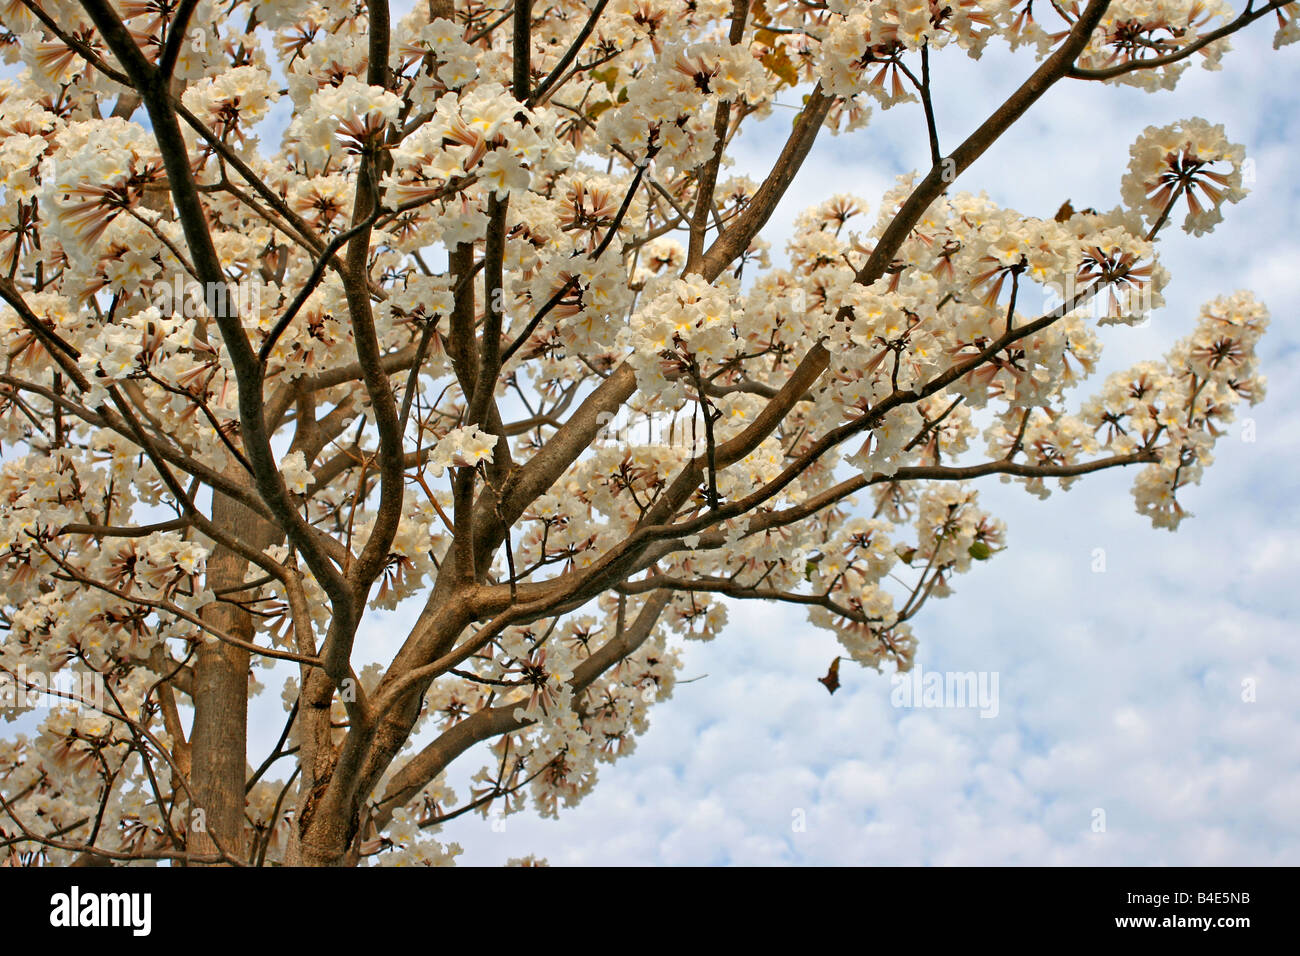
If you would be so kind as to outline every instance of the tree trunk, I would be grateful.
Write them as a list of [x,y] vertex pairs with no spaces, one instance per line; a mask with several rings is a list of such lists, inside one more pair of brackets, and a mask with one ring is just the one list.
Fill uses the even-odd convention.
[[[195,666],[191,785],[196,803],[190,810],[187,849],[196,854],[218,853],[217,841],[227,854],[242,858],[246,855],[245,822],[245,788],[247,777],[247,709],[249,689],[250,653],[240,648],[214,639],[205,641],[198,652]],[[267,523],[232,499],[214,491],[212,518],[214,524],[261,550],[273,542],[273,533]],[[249,562],[219,544],[207,563],[207,587],[216,593],[243,585]],[[250,613],[231,603],[217,600],[203,609],[203,619],[227,634],[252,643],[255,626]]]

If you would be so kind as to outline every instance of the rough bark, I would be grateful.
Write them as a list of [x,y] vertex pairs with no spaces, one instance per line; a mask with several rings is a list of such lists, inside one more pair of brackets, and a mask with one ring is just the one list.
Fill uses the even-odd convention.
[[[218,842],[226,853],[242,858],[245,852],[245,785],[247,777],[247,714],[250,656],[247,650],[219,641],[206,641],[199,649],[195,666],[191,785],[197,805],[190,810],[188,849],[197,854],[218,853]],[[260,550],[271,545],[277,537],[269,524],[255,516],[239,503],[219,493],[213,495],[212,522]],[[222,546],[216,546],[207,564],[207,588],[219,593],[244,583],[249,561]],[[203,609],[204,620],[242,641],[253,642],[255,634],[252,616],[233,602],[215,601]]]

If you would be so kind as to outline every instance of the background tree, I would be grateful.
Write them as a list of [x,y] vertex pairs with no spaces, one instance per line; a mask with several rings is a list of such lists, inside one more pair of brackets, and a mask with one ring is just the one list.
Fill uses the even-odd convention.
[[[1120,208],[1026,216],[956,188],[957,179],[1055,83],[1086,81],[1170,88],[1194,59],[1217,69],[1231,33],[1270,17],[1279,46],[1298,39],[1297,3],[1118,2],[937,4],[667,0],[418,3],[395,19],[387,3],[17,2],[0,11],[16,76],[0,87],[2,418],[3,669],[10,688],[39,688],[76,672],[36,734],[0,742],[0,841],[12,862],[444,863],[457,853],[432,837],[455,814],[572,804],[594,785],[598,765],[630,750],[652,704],[672,693],[679,640],[716,634],[729,597],[802,604],[859,665],[908,669],[916,646],[910,620],[958,574],[1002,548],[1002,524],[980,509],[971,478],[1004,474],[1039,496],[1095,470],[1134,465],[1136,507],[1159,527],[1179,523],[1179,488],[1197,481],[1235,404],[1263,397],[1253,350],[1268,318],[1248,292],[1206,304],[1193,336],[1075,399],[1099,352],[1099,326],[1138,322],[1162,301],[1156,239],[1169,227],[1204,234],[1244,195],[1244,151],[1199,118],[1146,131],[1133,147]],[[801,216],[786,268],[772,268],[761,232],[823,128],[860,137],[872,105],[909,104],[924,121],[930,165],[882,196],[873,222],[862,199],[838,194]],[[959,144],[938,141],[930,56],[950,44],[976,57],[991,40],[1029,49],[1039,63]],[[803,99],[763,181],[725,175],[728,145],[783,96]],[[290,667],[284,731],[270,754],[249,754],[248,706],[260,667]],[[396,656],[376,663],[357,634],[367,610],[421,607]],[[452,792],[446,770],[460,756],[484,763],[467,795]]]

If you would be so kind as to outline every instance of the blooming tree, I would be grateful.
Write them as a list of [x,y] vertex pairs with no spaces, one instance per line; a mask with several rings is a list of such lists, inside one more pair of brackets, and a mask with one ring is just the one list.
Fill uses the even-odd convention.
[[[1180,523],[1179,489],[1198,481],[1236,404],[1263,397],[1254,351],[1267,314],[1246,291],[1207,303],[1190,338],[1081,394],[1106,326],[1138,323],[1161,302],[1160,234],[1209,231],[1244,193],[1244,151],[1201,118],[1145,131],[1132,149],[1119,208],[1020,214],[956,182],[1055,83],[1095,82],[1170,89],[1193,62],[1218,70],[1230,34],[1268,17],[1280,46],[1300,39],[1300,2],[1251,0],[1239,15],[1217,0],[879,0],[427,0],[393,12],[387,0],[7,0],[0,9],[8,79],[0,83],[0,442],[0,672],[19,690],[40,686],[63,703],[0,742],[0,850],[9,862],[447,863],[460,851],[436,836],[456,814],[569,806],[593,788],[599,765],[629,752],[654,703],[671,695],[682,641],[718,634],[730,599],[798,603],[863,667],[910,667],[919,609],[1003,546],[1003,524],[981,509],[972,479],[999,474],[1039,496],[1101,469],[1132,467],[1137,508],[1159,528]],[[802,214],[780,266],[760,234],[819,135],[861,136],[874,107],[912,109],[928,133],[928,165],[874,201],[838,194]],[[1026,79],[958,144],[939,142],[930,58],[949,45],[977,58],[990,42],[1026,49]],[[798,105],[762,181],[727,174],[732,144],[782,102]],[[270,753],[251,753],[247,712],[263,667],[284,678],[285,728]],[[365,616],[401,606],[410,625],[392,659],[375,660]],[[457,795],[448,770],[462,756],[480,768]]]

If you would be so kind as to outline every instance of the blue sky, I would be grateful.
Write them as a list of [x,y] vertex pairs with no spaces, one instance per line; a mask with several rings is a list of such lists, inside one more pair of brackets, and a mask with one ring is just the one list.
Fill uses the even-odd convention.
[[[708,674],[651,711],[652,725],[632,755],[601,770],[596,792],[555,820],[512,815],[500,833],[475,815],[455,821],[444,834],[467,849],[460,862],[488,864],[532,852],[558,864],[1300,864],[1300,711],[1295,572],[1300,554],[1295,505],[1299,454],[1296,303],[1300,302],[1300,195],[1294,151],[1300,144],[1300,47],[1273,51],[1267,22],[1237,39],[1220,73],[1192,67],[1175,91],[1155,94],[1076,81],[1059,84],[957,183],[1028,214],[1050,216],[1064,199],[1104,209],[1117,204],[1129,147],[1144,127],[1196,115],[1220,123],[1257,163],[1254,191],[1206,238],[1168,231],[1161,254],[1173,276],[1164,307],[1145,327],[1107,329],[1098,384],[1107,372],[1162,353],[1192,327],[1201,302],[1242,287],[1256,291],[1273,313],[1262,348],[1269,397],[1242,416],[1220,443],[1203,485],[1184,494],[1194,516],[1175,533],[1154,530],[1134,510],[1128,473],[1102,473],[1042,502],[992,478],[979,483],[984,503],[1008,524],[1009,550],[957,580],[953,597],[927,606],[917,623],[920,667],[928,671],[997,671],[999,716],[983,720],[974,709],[895,709],[889,677],[845,665],[842,689],[832,697],[816,681],[838,650],[832,636],[808,625],[801,611],[765,604],[732,604],[729,627],[714,642],[689,646],[683,678]],[[851,191],[876,207],[896,174],[927,161],[920,108],[906,106],[875,115],[867,130],[839,137],[823,135],[765,234],[778,258],[797,212],[836,191]],[[949,150],[1033,68],[1031,60],[994,47],[978,62],[948,50],[934,59],[941,140]],[[741,139],[735,169],[760,177],[788,127],[787,110]],[[1105,573],[1092,571],[1096,548],[1106,550]],[[1254,419],[1255,442],[1242,440],[1245,417]],[[1253,681],[1255,702],[1243,702],[1243,681]]]

